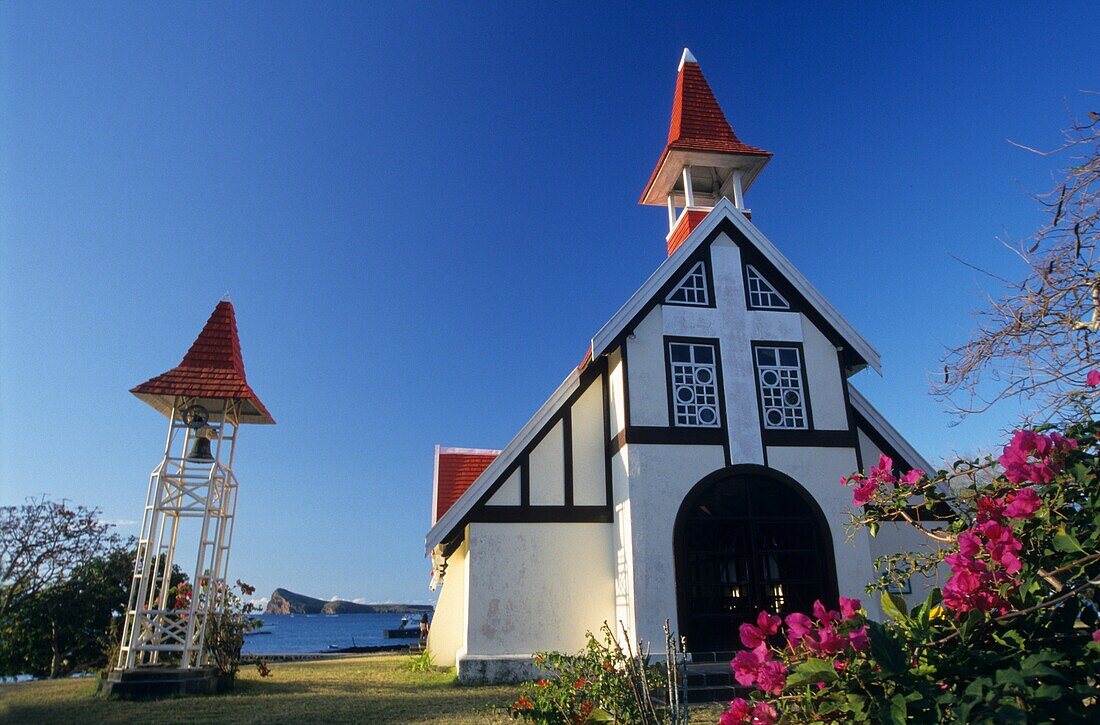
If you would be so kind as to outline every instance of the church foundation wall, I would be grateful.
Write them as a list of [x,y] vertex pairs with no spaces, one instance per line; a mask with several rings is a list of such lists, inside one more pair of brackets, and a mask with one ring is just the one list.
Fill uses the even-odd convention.
[[533,652],[545,650],[576,652],[584,647],[586,631],[598,632],[604,621],[614,622],[614,562],[612,550],[612,525],[608,523],[473,523],[468,528],[469,566],[466,650],[459,656],[460,664],[487,657],[529,659]]

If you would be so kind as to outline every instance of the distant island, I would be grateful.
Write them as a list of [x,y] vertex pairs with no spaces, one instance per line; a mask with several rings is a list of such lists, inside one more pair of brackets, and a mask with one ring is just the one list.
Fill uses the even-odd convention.
[[279,587],[271,594],[263,614],[277,615],[292,614],[337,614],[433,612],[433,605],[392,603],[378,604],[364,604],[342,600],[323,600],[292,592]]

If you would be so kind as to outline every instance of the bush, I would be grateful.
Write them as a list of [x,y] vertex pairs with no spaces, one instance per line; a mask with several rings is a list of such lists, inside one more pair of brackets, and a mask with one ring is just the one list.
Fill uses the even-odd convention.
[[[880,592],[886,623],[868,622],[858,600],[841,597],[839,611],[816,604],[811,614],[794,613],[784,619],[762,611],[754,624],[741,625],[742,650],[731,663],[737,681],[754,689],[750,700],[735,699],[721,719],[722,725],[755,722],[973,722],[1095,721],[1100,718],[1100,630],[1096,629],[1100,564],[1100,461],[1097,457],[1099,422],[1087,421],[1060,433],[1045,429],[1016,431],[998,460],[960,461],[931,477],[922,471],[897,472],[885,455],[867,474],[855,474],[842,482],[853,487],[853,503],[864,508],[850,522],[875,534],[880,522],[906,521],[935,544],[924,551],[888,556],[875,562],[889,572],[869,590]],[[911,610],[888,587],[914,573],[930,573],[942,566],[951,571],[946,583]],[[929,523],[947,518],[944,527]]]
[[[255,589],[237,579],[237,585],[240,595],[227,586],[224,591],[222,606],[219,612],[208,616],[204,643],[209,663],[218,671],[220,681],[224,687],[231,687],[240,668],[244,638],[247,633],[262,626],[262,621],[249,618],[254,606],[242,598],[253,595]],[[266,667],[261,667],[261,675]]]
[[666,620],[666,661],[661,665],[651,665],[649,653],[634,653],[629,644],[622,645],[605,622],[602,643],[589,631],[585,649],[576,655],[549,652],[535,653],[534,663],[548,673],[548,677],[525,685],[510,711],[513,717],[540,723],[562,723],[577,724],[602,721],[629,723],[686,723],[686,710],[681,704],[682,663]]

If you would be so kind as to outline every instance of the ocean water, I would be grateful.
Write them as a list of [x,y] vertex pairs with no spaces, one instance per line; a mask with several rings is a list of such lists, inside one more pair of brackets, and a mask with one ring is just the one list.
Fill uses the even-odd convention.
[[[374,614],[307,615],[303,614],[277,615],[257,615],[253,618],[263,621],[263,627],[245,638],[243,654],[258,654],[311,653],[332,651],[330,645],[337,647],[368,646],[415,644],[419,639],[385,639],[384,630],[400,628],[403,614]],[[418,630],[420,613],[409,612],[408,616],[411,627]]]

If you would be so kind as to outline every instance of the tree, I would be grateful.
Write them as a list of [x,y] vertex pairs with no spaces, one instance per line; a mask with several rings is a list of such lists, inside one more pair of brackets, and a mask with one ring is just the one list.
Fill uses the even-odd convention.
[[999,299],[990,298],[986,309],[979,312],[977,329],[967,342],[946,352],[944,380],[932,386],[935,394],[951,401],[961,415],[985,410],[1002,399],[1021,398],[1034,405],[1036,419],[1073,420],[1084,410],[1093,410],[1098,400],[1097,390],[1088,385],[1087,375],[1100,366],[1100,352],[1094,338],[1100,327],[1100,149],[1100,114],[1090,111],[1085,122],[1072,119],[1070,128],[1063,132],[1063,144],[1050,151],[1031,151],[1045,155],[1067,155],[1070,163],[1061,182],[1052,191],[1036,197],[1049,214],[1049,221],[1030,237],[1012,248],[1026,266],[1026,276],[1018,283],[1005,282],[1006,290]]
[[81,563],[118,545],[117,537],[108,533],[111,525],[99,520],[100,511],[82,506],[70,507],[65,501],[55,502],[43,497],[29,499],[26,505],[0,507],[0,617],[4,616],[18,598],[34,596],[43,588],[63,581]]
[[109,634],[117,634],[113,625],[120,619],[126,607],[133,570],[133,541],[127,546],[117,546],[75,567],[66,579],[19,598],[0,620],[4,626],[4,643],[0,647],[0,675],[28,674],[40,677],[61,677],[76,672],[98,669],[105,665]]

